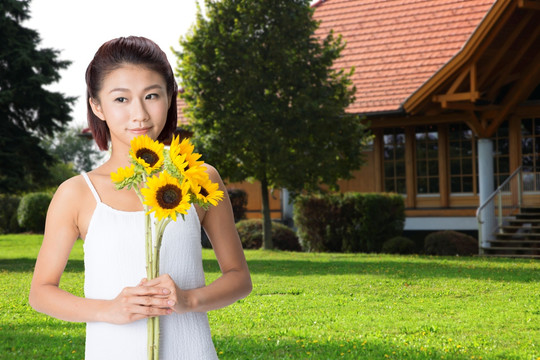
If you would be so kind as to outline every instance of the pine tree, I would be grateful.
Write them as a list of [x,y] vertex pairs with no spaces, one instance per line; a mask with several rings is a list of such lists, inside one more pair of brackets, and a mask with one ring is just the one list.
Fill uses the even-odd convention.
[[40,145],[40,137],[53,134],[63,129],[70,120],[70,107],[75,99],[56,92],[47,91],[44,86],[57,82],[60,76],[58,71],[67,67],[71,62],[58,60],[58,51],[48,48],[38,48],[41,39],[36,31],[24,27],[20,24],[29,17],[29,0],[3,0],[0,5],[0,68],[0,193],[17,192],[26,191],[36,187],[48,174],[47,166],[51,165],[54,160]]

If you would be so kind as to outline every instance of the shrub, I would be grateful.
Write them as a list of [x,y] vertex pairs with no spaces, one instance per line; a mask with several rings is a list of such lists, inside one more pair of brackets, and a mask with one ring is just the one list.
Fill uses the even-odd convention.
[[478,253],[478,240],[471,236],[460,232],[446,230],[432,233],[426,236],[424,244],[424,250],[426,254],[431,255],[451,256],[456,255],[473,255]]
[[[263,229],[263,223],[262,219],[250,219],[239,221],[236,225],[244,249],[258,249],[262,247]],[[275,249],[290,251],[300,251],[301,247],[299,243],[298,238],[293,230],[282,224],[273,221],[272,226],[272,237],[273,245]]]
[[247,206],[248,199],[247,194],[244,190],[240,189],[227,189],[228,194],[230,199],[233,211],[235,223],[246,218]]
[[308,251],[335,252],[380,252],[383,242],[402,233],[404,224],[404,203],[401,195],[391,194],[351,193],[342,194],[333,194],[298,197],[295,202],[294,217],[302,247]]
[[20,231],[17,219],[17,209],[20,202],[20,197],[15,195],[3,194],[0,197],[0,204],[3,206],[0,206],[0,234],[16,233]]
[[393,254],[414,254],[416,247],[416,245],[414,241],[406,237],[400,236],[391,238],[383,243],[381,251],[384,253]]
[[44,231],[46,215],[52,197],[49,193],[37,192],[35,193],[30,193],[22,197],[17,212],[18,225],[25,230],[40,233]]

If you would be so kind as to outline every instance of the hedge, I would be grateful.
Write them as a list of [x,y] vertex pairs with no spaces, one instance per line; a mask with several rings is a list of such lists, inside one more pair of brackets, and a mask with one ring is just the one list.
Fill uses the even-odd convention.
[[18,222],[19,226],[25,230],[31,231],[37,233],[44,233],[45,221],[48,208],[51,201],[52,197],[49,193],[39,192],[34,193],[30,193],[23,196],[18,207],[17,214]]
[[16,195],[4,194],[0,194],[0,234],[18,233],[20,230],[17,219],[17,209],[19,205],[20,201],[20,197]]
[[359,193],[352,192],[343,194],[330,194],[306,196],[300,196],[295,200],[294,219],[303,250],[319,252],[380,252],[384,242],[389,239],[402,234],[405,219],[403,198],[399,195],[387,193]]
[[[262,247],[263,229],[263,223],[262,219],[248,219],[240,221],[236,225],[237,229],[244,249],[258,249]],[[274,249],[289,251],[301,251],[302,249],[299,243],[298,237],[294,231],[285,225],[273,221],[272,226],[272,240]]]

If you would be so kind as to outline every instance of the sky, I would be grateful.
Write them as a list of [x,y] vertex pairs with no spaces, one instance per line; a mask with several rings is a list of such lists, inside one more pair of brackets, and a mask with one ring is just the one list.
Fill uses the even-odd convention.
[[42,41],[38,48],[52,48],[60,51],[58,59],[73,62],[68,68],[60,71],[61,78],[59,82],[47,87],[47,89],[78,98],[72,109],[72,126],[86,126],[86,88],[84,77],[86,68],[101,44],[116,37],[134,35],[146,37],[156,42],[167,55],[174,71],[177,59],[169,48],[179,49],[179,39],[184,36],[195,22],[197,0],[92,0],[88,1],[68,0],[32,0],[30,4],[30,19],[22,25],[38,31]]

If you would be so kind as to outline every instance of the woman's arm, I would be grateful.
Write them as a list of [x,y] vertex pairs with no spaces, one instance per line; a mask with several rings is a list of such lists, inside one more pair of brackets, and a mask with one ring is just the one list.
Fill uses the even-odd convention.
[[114,323],[125,323],[152,316],[168,314],[166,301],[154,295],[169,295],[169,290],[158,287],[153,288],[141,286],[126,288],[113,300],[95,300],[78,297],[59,288],[60,279],[66,265],[73,246],[79,235],[79,213],[84,200],[81,196],[86,190],[84,181],[80,176],[67,181],[59,187],[52,200],[48,210],[43,242],[36,263],[29,296],[29,303],[36,310],[63,320],[78,322],[104,321]]
[[193,312],[204,312],[225,307],[248,295],[252,289],[251,278],[240,240],[235,225],[232,207],[225,187],[217,171],[206,163],[211,181],[219,184],[220,190],[224,191],[224,199],[216,206],[212,206],[205,212],[202,224],[211,242],[222,273],[220,277],[206,287],[188,290],[179,289],[167,274],[145,283],[148,286],[161,286],[169,289],[172,293],[169,297],[170,305],[176,313]]

